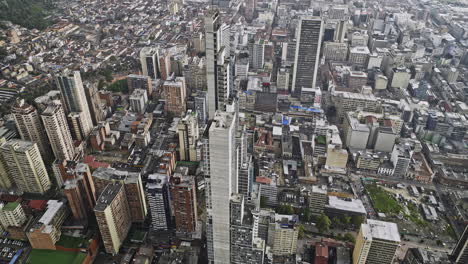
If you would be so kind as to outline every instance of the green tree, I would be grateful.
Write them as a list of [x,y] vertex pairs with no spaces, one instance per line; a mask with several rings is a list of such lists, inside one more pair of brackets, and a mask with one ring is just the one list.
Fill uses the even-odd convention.
[[360,215],[354,215],[351,217],[351,221],[354,226],[359,227],[364,221],[364,217]]
[[5,48],[1,47],[0,48],[0,60],[4,59],[8,54],[7,50]]
[[330,229],[331,223],[331,219],[330,221],[329,217],[322,213],[317,219],[317,221],[316,226],[319,232],[322,233],[328,232]]
[[304,238],[305,229],[303,225],[301,223],[298,227],[298,238],[300,239]]
[[342,217],[341,220],[343,224],[347,226],[348,225],[351,223],[351,217],[347,215],[346,215]]
[[346,233],[343,238],[344,240],[352,243],[355,243],[355,237],[350,233]]
[[338,227],[342,225],[341,219],[338,217],[336,216],[332,218],[332,222],[335,227]]
[[306,222],[310,222],[311,220],[311,213],[309,208],[307,207],[306,207],[303,212],[304,221]]

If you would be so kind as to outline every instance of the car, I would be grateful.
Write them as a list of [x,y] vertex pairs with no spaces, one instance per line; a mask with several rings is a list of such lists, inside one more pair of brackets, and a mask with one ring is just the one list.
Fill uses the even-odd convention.
[[10,260],[13,256],[13,254],[11,253],[9,253],[8,257]]

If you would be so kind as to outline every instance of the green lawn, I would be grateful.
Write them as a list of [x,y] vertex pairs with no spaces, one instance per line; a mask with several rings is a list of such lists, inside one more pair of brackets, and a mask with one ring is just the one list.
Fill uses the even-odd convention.
[[30,254],[26,262],[28,264],[65,264],[63,263],[72,264],[81,264],[86,257],[86,253],[78,253],[68,252],[56,250],[48,250],[32,249]]
[[378,212],[395,215],[400,213],[402,211],[402,207],[399,204],[395,198],[394,198],[382,188],[376,185],[370,184],[372,185],[366,185],[366,189],[373,203],[374,209]]
[[86,246],[87,241],[86,240],[85,238],[81,237],[75,237],[66,235],[62,235],[59,241],[57,241],[56,245],[57,245],[68,248],[78,248],[81,246]]
[[422,227],[427,226],[428,224],[423,218],[420,213],[417,206],[411,203],[409,203],[407,207],[410,213],[411,214],[405,216],[414,223]]

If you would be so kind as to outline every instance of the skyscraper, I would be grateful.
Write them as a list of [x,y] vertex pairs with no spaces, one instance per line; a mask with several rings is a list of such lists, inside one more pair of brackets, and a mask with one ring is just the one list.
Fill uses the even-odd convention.
[[142,68],[142,72],[144,76],[148,76],[152,79],[155,79],[159,77],[158,68],[158,60],[157,49],[153,48],[145,47],[141,49],[140,54],[140,63]]
[[74,114],[75,119],[78,115],[80,120],[78,123],[80,124],[79,135],[77,130],[74,137],[78,140],[84,140],[89,134],[93,128],[93,126],[90,111],[86,97],[85,90],[81,78],[80,72],[76,71],[72,72],[67,70],[61,74],[56,77],[56,83],[61,92],[62,98],[67,115],[76,112],[80,115]]
[[[151,214],[152,230],[168,230],[171,226],[171,219],[170,200],[168,178],[166,174],[152,174],[148,176],[147,191],[147,196]],[[177,203],[175,206],[179,206]]]
[[320,47],[321,47],[323,27],[323,20],[319,17],[303,17],[299,22],[296,33],[297,40],[295,58],[292,88],[292,93],[299,96],[303,87],[308,88],[315,88],[318,68],[319,64]]
[[211,11],[205,19],[206,49],[206,67],[208,95],[207,97],[208,109],[208,118],[213,118],[216,110],[225,110],[225,105],[229,97],[231,82],[230,76],[231,74],[229,61],[230,53],[230,27],[225,24],[221,24],[220,19],[220,14],[216,11]]
[[254,41],[252,40],[249,44],[249,66],[253,69],[263,69],[265,60],[264,59],[264,55],[265,49],[264,40],[260,39],[261,40]]
[[400,237],[398,227],[395,223],[387,222],[376,220],[368,219],[366,224],[362,224],[356,240],[355,247],[353,253],[353,264],[390,264],[392,263],[400,243]]
[[71,135],[65,116],[62,106],[60,102],[55,102],[47,106],[47,107],[41,115],[44,125],[47,134],[54,154],[57,160],[74,160],[75,156],[75,151],[73,141]]
[[111,183],[113,184],[108,184],[99,197],[94,210],[101,235],[106,252],[110,254],[117,254],[131,227],[131,219],[129,207],[125,193],[124,187],[122,183]]
[[37,110],[32,106],[28,104],[22,99],[16,102],[11,111],[15,119],[16,125],[22,140],[31,141],[37,144],[43,158],[50,158],[51,152],[47,137],[42,124]]
[[456,263],[457,264],[468,263],[468,225],[467,225],[462,235],[458,241],[456,245],[451,254],[452,257],[455,264]]
[[136,89],[143,89],[147,91],[148,95],[148,97],[151,97],[153,88],[151,79],[149,76],[141,75],[131,74],[127,76],[127,83],[130,94],[131,93]]
[[43,194],[50,189],[51,185],[50,179],[36,143],[20,140],[13,139],[1,145],[0,152],[7,171],[13,181],[18,189],[23,192],[32,193]]
[[184,77],[173,77],[171,79],[164,81],[163,88],[163,92],[165,100],[166,100],[165,105],[165,111],[173,114],[177,116],[181,116],[185,114],[186,110],[186,86]]
[[236,113],[232,113],[217,111],[215,114],[208,131],[209,135],[205,149],[205,166],[204,170],[207,189],[206,193],[207,197],[207,230],[208,258],[211,262],[218,263],[229,263],[230,259],[230,234],[229,230],[230,218],[230,195],[237,192],[237,166],[235,137],[236,129]]

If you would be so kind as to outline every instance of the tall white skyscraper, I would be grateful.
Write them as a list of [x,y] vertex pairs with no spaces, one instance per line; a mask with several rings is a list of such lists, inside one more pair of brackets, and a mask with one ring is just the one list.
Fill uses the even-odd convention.
[[57,101],[47,106],[47,107],[41,115],[44,125],[46,131],[54,154],[57,160],[74,160],[75,152],[74,146],[70,131],[66,121],[65,115],[62,106],[60,102]]
[[302,17],[297,27],[296,36],[297,41],[296,46],[294,69],[292,87],[292,93],[300,96],[302,88],[313,88],[316,86],[317,70],[318,72],[320,50],[323,32],[324,28],[322,19],[319,17]]
[[206,65],[207,85],[208,91],[207,95],[208,111],[208,115],[210,119],[213,118],[216,110],[225,110],[225,105],[229,97],[231,84],[231,73],[229,61],[230,55],[230,27],[225,24],[221,24],[220,19],[220,14],[216,11],[211,11],[205,19],[206,51]]
[[48,158],[51,154],[51,153],[47,137],[42,124],[37,110],[32,106],[28,104],[22,99],[18,100],[11,110],[15,120],[17,128],[22,139],[36,143],[38,147],[41,154],[44,158]]
[[[70,119],[75,119],[74,122],[80,125],[80,128],[77,130],[74,129],[75,138],[78,140],[84,140],[89,134],[93,128],[91,116],[83,84],[81,78],[80,72],[76,71],[72,72],[66,69],[62,74],[56,76],[56,83],[61,92],[63,102],[66,113],[69,115]],[[76,118],[81,119],[76,122]]]
[[209,128],[209,137],[205,149],[205,165],[207,205],[207,213],[208,217],[207,224],[208,256],[211,263],[221,264],[230,263],[230,233],[229,229],[230,219],[230,195],[237,192],[237,166],[235,137],[236,129],[236,113],[232,113],[217,111]]

